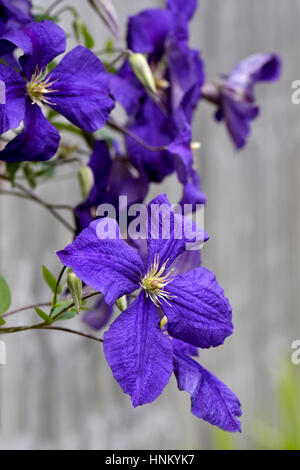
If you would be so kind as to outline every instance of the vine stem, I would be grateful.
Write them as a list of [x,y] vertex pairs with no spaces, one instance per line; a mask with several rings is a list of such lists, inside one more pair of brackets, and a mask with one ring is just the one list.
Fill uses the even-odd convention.
[[61,3],[62,3],[63,0],[55,0],[49,7],[45,12],[45,16],[48,16],[55,7]]
[[149,145],[143,140],[127,129],[122,126],[111,119],[107,120],[107,125],[111,128],[118,131],[134,140],[149,151],[156,152],[160,151],[167,150],[167,146],[163,146],[153,147]]
[[45,303],[34,304],[36,305],[31,305],[18,309],[8,312],[2,315],[2,318],[10,316],[18,313],[36,308],[51,306],[53,304],[50,302],[43,302]]

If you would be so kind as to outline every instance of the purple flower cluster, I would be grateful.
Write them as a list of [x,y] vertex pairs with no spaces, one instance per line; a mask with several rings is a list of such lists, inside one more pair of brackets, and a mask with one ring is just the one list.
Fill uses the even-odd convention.
[[[116,221],[114,238],[101,239],[97,234],[97,206],[110,203],[120,213],[134,204],[145,202],[151,183],[159,183],[173,173],[177,175],[181,192],[178,198],[179,205],[189,204],[192,212],[207,200],[194,162],[192,129],[196,108],[205,99],[216,107],[216,120],[223,121],[236,148],[242,148],[246,143],[250,130],[250,122],[257,117],[259,109],[255,101],[254,87],[257,82],[278,80],[280,73],[280,58],[274,54],[256,54],[240,62],[229,75],[217,81],[207,81],[201,52],[189,46],[189,24],[197,7],[197,0],[166,0],[166,8],[147,9],[129,18],[125,52],[122,64],[116,70],[104,65],[91,49],[80,45],[66,53],[66,34],[60,26],[50,20],[34,21],[30,0],[0,0],[0,79],[6,89],[6,103],[0,105],[0,134],[17,129],[16,135],[0,152],[0,159],[8,164],[14,162],[39,162],[48,160],[56,155],[60,145],[61,134],[51,121],[51,114],[65,119],[93,149],[87,168],[93,180],[88,195],[74,210],[76,225],[75,241],[57,254],[62,263],[73,271],[87,286],[103,294],[93,310],[84,313],[84,322],[96,329],[110,325],[104,336],[104,353],[117,382],[130,397],[134,406],[152,402],[160,395],[174,372],[180,390],[186,390],[191,396],[192,413],[225,431],[240,431],[240,405],[236,396],[221,382],[194,359],[199,349],[220,346],[233,331],[231,307],[213,273],[201,266],[200,250],[186,251],[186,239],[176,237],[178,227],[188,226],[197,232],[199,228],[173,211],[166,196],[161,194],[149,204],[148,243],[122,238]],[[169,218],[171,224],[170,237],[151,237],[151,224],[156,223],[160,228],[164,218]],[[123,147],[117,140],[95,133],[107,124],[123,133]],[[111,119],[110,115],[116,104],[120,104],[127,114],[124,127]],[[114,304],[125,295],[129,306],[111,323]],[[154,221],[149,215],[155,203],[164,208]],[[126,205],[120,208],[120,196],[126,196]],[[15,53],[18,48],[23,52],[19,57]],[[58,65],[56,58],[65,53]]]

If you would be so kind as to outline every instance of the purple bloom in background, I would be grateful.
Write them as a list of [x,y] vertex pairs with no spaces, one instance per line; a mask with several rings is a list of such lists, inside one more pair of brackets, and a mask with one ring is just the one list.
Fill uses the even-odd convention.
[[127,129],[153,147],[165,147],[161,150],[152,152],[129,137],[125,138],[129,157],[132,162],[139,170],[143,169],[150,181],[160,182],[164,177],[176,171],[181,182],[185,184],[190,176],[193,160],[191,148],[192,136],[191,124],[194,110],[201,96],[201,87],[204,82],[204,69],[199,51],[192,49],[188,46],[188,20],[192,17],[197,5],[196,1],[184,2],[176,0],[168,0],[166,9],[157,8],[145,10],[129,19],[127,40],[129,48],[135,52],[148,54],[148,61],[154,77],[157,93],[149,93],[143,88],[126,62],[117,74],[111,78],[112,93],[126,110],[130,117]]
[[[125,392],[130,395],[134,406],[152,402],[159,396],[167,384],[173,371],[177,377],[179,389],[190,393],[192,401],[192,413],[228,431],[240,431],[240,424],[237,418],[241,413],[238,400],[228,388],[186,354],[196,354],[196,347],[207,348],[222,344],[227,336],[231,335],[233,330],[230,305],[213,274],[204,267],[199,267],[180,275],[173,276],[172,265],[185,251],[187,241],[191,241],[191,230],[194,237],[201,235],[207,240],[207,236],[192,222],[173,212],[165,195],[156,197],[149,205],[148,224],[149,235],[147,241],[148,253],[147,260],[141,258],[138,251],[131,247],[121,239],[118,230],[114,239],[102,239],[97,236],[97,221],[93,222],[77,237],[73,243],[57,254],[65,266],[71,267],[79,278],[93,288],[103,293],[104,298],[108,305],[113,305],[122,295],[129,295],[140,289],[138,296],[130,305],[112,324],[104,336],[104,352],[115,378]],[[170,221],[170,237],[163,236],[163,224],[167,217]],[[167,316],[167,332],[161,325],[161,320]],[[159,205],[159,213],[153,218],[152,208]],[[153,228],[158,229],[159,237],[151,238]],[[178,230],[182,230],[183,224],[185,228],[182,238],[178,237]]]
[[258,116],[260,108],[256,105],[254,93],[254,87],[257,82],[264,81],[275,81],[280,77],[281,65],[279,57],[273,54],[255,54],[241,61],[232,71],[229,76],[225,76],[222,82],[217,84],[210,82],[206,83],[202,89],[203,96],[213,103],[217,105],[218,109],[216,115],[217,121],[225,121],[229,133],[236,147],[239,149],[245,146],[250,130],[250,122]]
[[0,154],[0,159],[6,161],[37,161],[48,160],[56,153],[60,138],[58,131],[46,120],[41,109],[45,103],[64,116],[71,122],[85,131],[94,132],[105,124],[114,105],[109,95],[107,76],[103,64],[91,51],[84,47],[78,46],[64,56],[60,63],[52,72],[48,72],[48,64],[59,55],[65,51],[66,43],[66,37],[64,31],[57,25],[50,21],[44,21],[40,23],[31,23],[23,29],[7,33],[0,39],[0,46],[7,44],[20,48],[25,53],[19,60],[21,70],[19,74],[13,69],[0,64],[0,79],[6,84],[6,104],[0,105],[0,134],[18,127],[24,120],[24,130],[17,137],[12,140]]
[[[118,147],[115,143],[111,150],[105,141],[96,141],[94,145],[94,150],[90,159],[89,165],[93,172],[94,176],[94,184],[87,199],[75,208],[75,213],[77,221],[77,234],[87,227],[96,217],[97,206],[107,203],[114,205],[117,212],[125,210],[133,204],[142,202],[148,191],[148,179],[142,175],[134,176],[128,163],[119,153]],[[126,207],[119,207],[119,196],[126,196],[128,203]],[[113,159],[111,155],[113,151],[115,154]]]

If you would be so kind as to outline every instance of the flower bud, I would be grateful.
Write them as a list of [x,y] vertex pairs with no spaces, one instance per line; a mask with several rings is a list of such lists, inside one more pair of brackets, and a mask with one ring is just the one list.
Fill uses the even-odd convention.
[[144,55],[139,53],[132,53],[129,57],[129,62],[135,74],[142,84],[149,90],[153,93],[156,93],[157,91],[154,78],[150,67]]
[[118,39],[121,37],[119,20],[117,12],[111,0],[88,0],[91,5],[100,16],[104,22],[109,28],[115,37]]
[[67,275],[67,284],[72,296],[75,306],[77,313],[79,313],[81,308],[82,300],[82,283],[80,279],[72,272]]
[[81,191],[83,199],[85,200],[88,196],[94,184],[94,176],[93,172],[91,168],[87,166],[82,166],[79,170],[78,174],[78,178]]
[[124,296],[120,297],[116,302],[116,304],[120,311],[122,312],[127,309],[127,298],[125,294]]

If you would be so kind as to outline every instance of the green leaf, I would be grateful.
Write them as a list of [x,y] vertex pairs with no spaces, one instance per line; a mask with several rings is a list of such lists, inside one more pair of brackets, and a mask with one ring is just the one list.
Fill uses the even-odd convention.
[[49,315],[45,313],[45,312],[38,308],[35,308],[36,313],[40,316],[39,317],[43,319],[45,323],[50,324],[54,323],[53,322],[53,321],[49,316]]
[[[43,265],[42,267],[44,279],[52,291],[55,294],[57,281],[54,275]],[[61,285],[58,290],[58,293],[62,292],[61,291]]]
[[0,316],[0,326],[2,326],[6,323],[4,319]]
[[72,125],[60,122],[52,122],[52,124],[56,129],[60,131],[64,130],[69,132],[75,134],[82,136],[82,131],[78,128]]
[[4,278],[0,275],[0,315],[4,314],[9,308],[11,304],[11,295],[10,290],[7,283]]
[[73,308],[72,310],[65,312],[58,320],[58,321],[65,320],[69,320],[74,318],[77,314],[76,310],[74,311],[73,312]]

